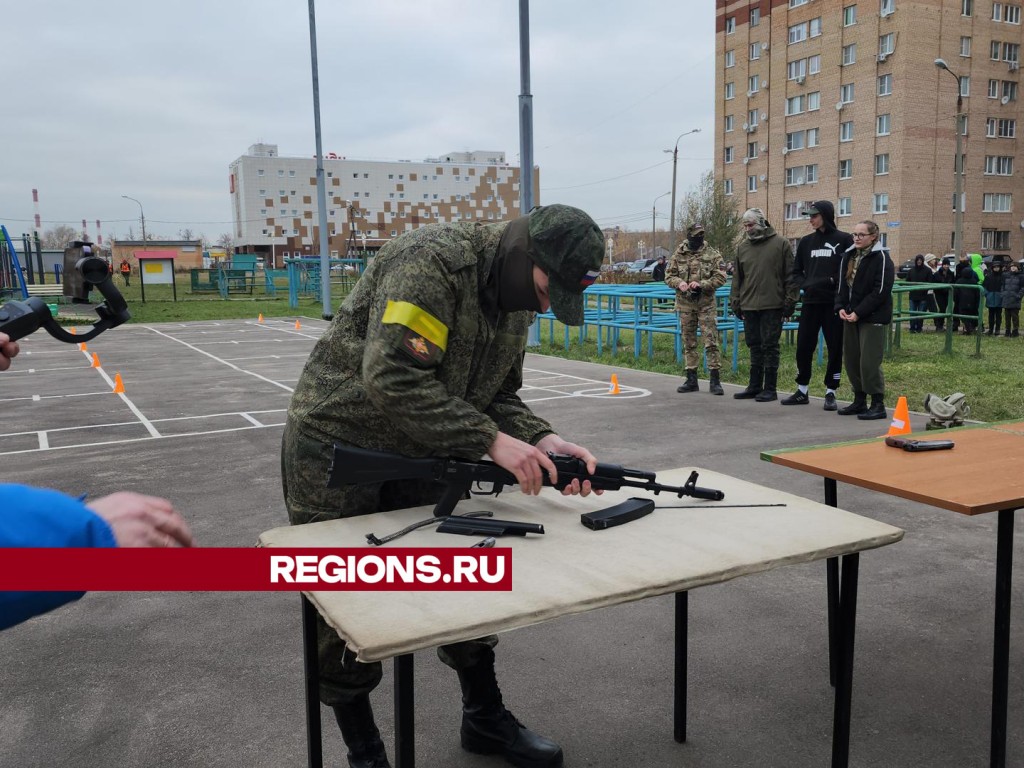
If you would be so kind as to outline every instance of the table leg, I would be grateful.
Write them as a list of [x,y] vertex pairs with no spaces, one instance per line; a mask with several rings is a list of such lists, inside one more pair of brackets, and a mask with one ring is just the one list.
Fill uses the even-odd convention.
[[305,595],[301,595],[302,605],[302,626],[305,684],[307,742],[307,768],[323,768],[319,690],[318,647],[316,621],[317,611]]
[[[833,557],[826,560],[827,582],[828,639],[829,653],[829,681],[834,688],[836,684],[836,661],[838,653],[837,625],[840,582],[839,573],[839,561],[837,557]],[[832,507],[837,507],[837,487],[836,480],[829,478],[824,478],[824,489],[825,503]]]
[[838,641],[839,651],[837,660],[832,753],[831,768],[846,768],[848,764],[852,692],[857,589],[859,565],[859,553],[843,556],[842,563],[841,592],[838,609]]
[[1006,509],[998,512],[994,641],[990,765],[994,768],[1004,768],[1006,761],[1006,741],[1011,599],[1014,509]]
[[395,730],[395,768],[415,768],[414,704],[413,655],[409,653],[394,658]]
[[675,592],[675,632],[674,687],[674,740],[679,743],[686,743],[687,696],[687,660],[688,638],[688,591]]

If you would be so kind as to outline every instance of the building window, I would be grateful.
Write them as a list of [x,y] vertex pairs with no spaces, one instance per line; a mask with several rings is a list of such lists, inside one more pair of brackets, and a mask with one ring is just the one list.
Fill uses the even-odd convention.
[[990,44],[990,60],[997,61],[1000,59],[1001,49],[1001,44],[998,40],[993,40]]
[[878,77],[877,96],[885,96],[892,95],[893,89],[893,79],[891,74],[887,74]]
[[799,202],[794,202],[790,203],[786,203],[784,207],[784,220],[794,220],[802,218],[802,214],[803,204]]
[[283,169],[279,169],[277,172],[278,177],[283,177],[284,175],[284,171]]
[[983,196],[983,212],[1012,212],[1012,194],[1006,193],[985,193]]
[[852,197],[839,197],[838,203],[837,216],[852,216]]
[[820,72],[821,64],[821,56],[816,54],[808,58],[808,74],[816,74]]
[[847,121],[840,123],[840,142],[848,142],[853,140],[854,131],[853,130],[853,121]]
[[883,248],[888,248],[888,232],[880,232],[878,241],[879,245]]
[[758,147],[757,142],[749,142],[747,146],[747,152],[746,157],[749,159],[755,159],[758,155]]
[[839,160],[839,179],[847,179],[852,178],[852,159]]
[[875,175],[886,175],[889,173],[890,157],[888,153],[875,154]]
[[731,82],[725,84],[724,97],[727,100],[735,98],[735,83]]
[[806,178],[806,173],[805,166],[795,166],[797,167],[787,168],[785,174],[785,186],[795,186],[804,185]]
[[988,118],[986,122],[986,136],[990,138],[1015,138],[1015,119],[1006,119]]
[[895,0],[880,0],[880,16],[887,16],[893,14],[895,11]]
[[820,92],[812,92],[807,95],[807,111],[817,111],[820,107]]
[[842,65],[844,66],[853,65],[856,61],[856,42],[842,47]]
[[970,97],[970,76],[962,76],[959,78],[960,86],[960,96],[965,97]]
[[856,25],[857,15],[856,11],[858,7],[854,4],[843,8],[843,26],[846,27]]
[[968,115],[960,115],[959,124],[960,133],[963,137],[968,135]]
[[730,50],[725,52],[724,60],[724,64],[725,68],[730,68],[735,66],[735,50]]
[[809,0],[788,0],[788,6],[790,9],[798,7],[807,4]]
[[889,193],[876,193],[873,197],[873,214],[879,214],[888,213],[889,209]]
[[747,178],[747,192],[757,192],[757,179],[756,175],[749,175]]
[[1002,81],[1002,97],[1009,101],[1017,101],[1017,83],[1013,81]]
[[1004,7],[1004,12],[1003,21],[1007,23],[1019,25],[1021,22],[1021,6],[1006,4]]
[[1019,57],[1020,45],[1013,43],[1003,43],[1003,61],[1010,63],[1019,63]]
[[749,60],[756,60],[760,59],[761,49],[761,43],[756,42],[749,45]]
[[761,17],[760,12],[760,8],[752,8],[750,11],[749,27],[754,27],[759,26],[760,21]]
[[786,138],[786,147],[787,151],[792,151],[805,148],[805,131],[797,131],[793,132],[787,133]]
[[891,116],[889,113],[880,115],[876,119],[876,135],[881,136],[890,135],[891,131]]
[[259,169],[257,170],[257,174],[259,177],[263,177],[265,174],[265,173],[264,169]]
[[810,184],[818,181],[818,164],[811,164],[806,166],[805,173],[806,183]]
[[294,171],[296,170],[290,170],[288,171],[289,177],[295,177],[296,172]]
[[734,34],[736,27],[736,20],[734,16],[730,17],[727,17],[725,21],[725,34]]
[[840,93],[840,103],[847,104],[854,102],[854,83],[849,83],[841,86]]
[[988,82],[988,99],[995,99],[999,98],[1000,85],[999,85],[1000,81],[995,79],[990,79]]
[[734,160],[734,148],[731,146],[724,148],[724,163],[732,163]]
[[789,116],[803,113],[805,110],[805,97],[801,95],[792,97],[786,99],[785,115]]
[[1009,176],[1013,174],[1013,156],[985,156],[985,175],[992,175]]
[[1010,231],[1006,230],[982,229],[981,248],[987,250],[994,250],[1005,251],[1010,249],[1009,239]]
[[723,191],[725,195],[733,195],[733,179],[725,179],[723,182]]
[[969,17],[973,15],[973,0],[961,0],[961,15]]
[[759,123],[759,114],[757,109],[753,109],[748,112],[748,120],[747,122],[748,128],[756,128]]
[[734,115],[727,115],[724,119],[724,132],[730,132],[734,130]]
[[787,64],[787,79],[789,80],[802,79],[806,77],[807,71],[807,59],[800,59],[798,60],[792,61]]
[[887,56],[893,53],[894,49],[894,33],[888,33],[879,37],[879,51],[878,49],[879,56]]
[[818,17],[809,21],[809,35],[811,38],[819,36],[822,34],[822,21],[821,17]]
[[971,44],[972,38],[968,36],[962,36],[960,39],[960,57],[971,57]]
[[748,95],[756,94],[759,90],[759,84],[760,82],[759,75],[756,74],[748,78]]
[[807,147],[812,148],[819,145],[819,138],[820,132],[818,128],[812,128],[807,130]]
[[259,196],[265,196],[266,194],[266,189],[259,189],[258,192]]
[[807,39],[808,24],[805,22],[800,24],[795,25],[788,27],[788,44],[794,44]]
[[992,21],[997,22],[1002,22],[1002,3],[994,2],[992,9]]

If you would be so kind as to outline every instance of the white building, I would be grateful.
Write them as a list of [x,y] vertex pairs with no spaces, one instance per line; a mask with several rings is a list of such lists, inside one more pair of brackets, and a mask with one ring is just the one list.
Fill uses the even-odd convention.
[[[330,250],[332,256],[348,256],[350,248],[376,250],[393,237],[423,225],[437,222],[498,221],[519,217],[519,167],[507,165],[503,151],[453,152],[420,161],[377,161],[351,160],[327,152],[324,162]],[[315,157],[280,157],[276,144],[255,144],[229,166],[236,252],[265,253],[276,267],[287,256],[316,255],[320,252]],[[534,170],[534,188],[539,190],[539,170]]]

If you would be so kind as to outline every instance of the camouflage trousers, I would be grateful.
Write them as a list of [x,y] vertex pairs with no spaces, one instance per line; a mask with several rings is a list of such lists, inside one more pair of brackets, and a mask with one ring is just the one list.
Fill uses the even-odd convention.
[[699,367],[698,342],[698,325],[703,338],[709,370],[720,370],[719,338],[717,328],[717,315],[715,303],[712,301],[705,304],[682,307],[677,310],[679,317],[684,349],[685,366],[687,370],[695,370]]
[[[289,418],[285,428],[282,443],[281,466],[285,502],[291,524],[296,525],[357,516],[436,503],[445,488],[440,484],[417,481],[401,481],[358,486],[326,487],[328,473],[333,457],[333,445],[304,435]],[[356,661],[336,631],[316,614],[321,701],[328,706],[347,703],[373,690],[382,679],[382,666],[380,662],[364,663]],[[473,666],[497,644],[498,637],[492,636],[438,647],[437,654],[445,664],[457,670]]]

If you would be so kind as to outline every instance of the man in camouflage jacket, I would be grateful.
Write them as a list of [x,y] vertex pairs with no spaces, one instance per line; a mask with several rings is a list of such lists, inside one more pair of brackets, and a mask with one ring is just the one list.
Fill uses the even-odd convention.
[[[551,204],[505,224],[434,224],[403,235],[385,245],[343,303],[335,320],[315,346],[293,394],[283,439],[282,471],[286,504],[293,525],[437,503],[443,486],[409,481],[326,488],[334,442],[414,456],[449,456],[476,460],[485,454],[515,475],[524,493],[539,493],[544,473],[555,474],[547,451],[584,458],[593,473],[597,459],[585,448],[563,440],[519,399],[527,330],[535,312],[552,310],[564,324],[579,325],[583,319],[583,290],[598,277],[604,249],[600,229],[584,211]],[[503,754],[518,766],[562,766],[562,751],[557,744],[523,727],[505,708],[494,676],[494,636],[438,648],[439,657],[458,672],[463,694],[462,745],[470,751]],[[389,765],[372,713],[368,695],[381,680],[381,665],[346,660],[344,642],[317,616],[322,701],[333,708],[347,746],[352,768],[381,768]],[[590,493],[589,483],[574,483],[564,493]]]
[[721,266],[721,256],[718,250],[708,246],[704,239],[704,227],[698,223],[691,223],[686,230],[686,240],[678,246],[672,256],[666,272],[665,283],[676,291],[675,308],[679,316],[685,354],[686,380],[676,391],[682,393],[698,391],[697,369],[699,362],[697,347],[698,325],[703,338],[710,378],[709,391],[714,395],[724,395],[720,380],[720,362],[715,291],[725,284],[727,277]]

